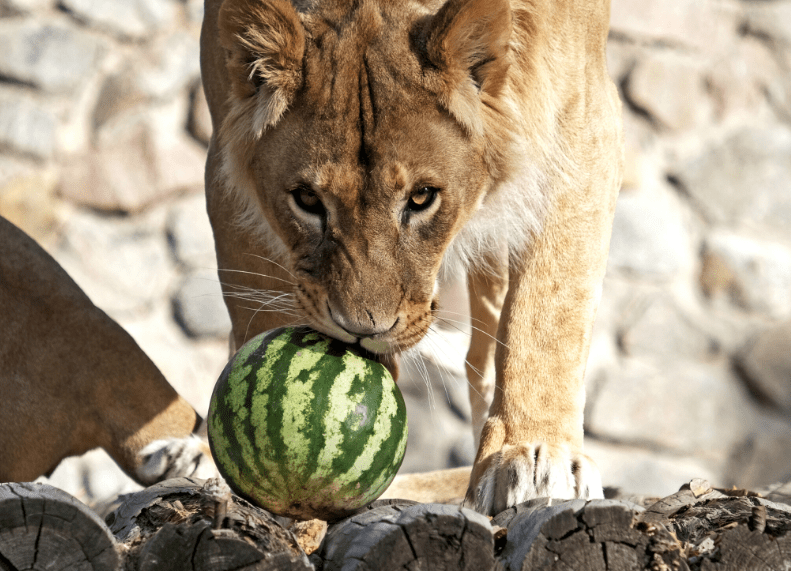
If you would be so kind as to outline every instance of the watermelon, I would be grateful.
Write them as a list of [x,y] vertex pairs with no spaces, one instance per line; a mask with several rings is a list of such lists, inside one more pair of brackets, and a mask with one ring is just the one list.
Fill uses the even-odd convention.
[[247,500],[276,514],[294,518],[331,520],[343,517],[376,499],[388,488],[400,466],[405,452],[407,437],[406,411],[403,398],[387,369],[358,346],[351,346],[304,327],[276,329],[259,335],[240,348],[221,373],[212,395],[208,418],[209,443],[218,469],[233,490]]

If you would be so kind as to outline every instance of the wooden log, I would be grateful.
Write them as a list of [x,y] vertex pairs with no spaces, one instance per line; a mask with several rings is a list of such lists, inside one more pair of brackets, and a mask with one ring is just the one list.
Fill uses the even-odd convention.
[[380,505],[331,525],[320,552],[324,571],[388,571],[422,569],[452,569],[479,571],[494,569],[494,543],[491,525],[486,517],[471,510],[443,504]]
[[111,530],[126,548],[128,568],[150,571],[308,570],[313,568],[293,534],[283,526],[288,522],[230,493],[221,481],[212,479],[205,482],[184,478],[166,481],[129,496],[115,512],[109,516]]
[[[494,526],[507,526],[507,538],[499,562],[503,570],[540,569],[611,571],[626,569],[657,569],[727,571],[791,569],[791,505],[771,501],[751,491],[714,489],[704,480],[693,480],[671,495],[644,509],[626,502],[600,501],[583,502],[579,500],[557,503],[544,498],[533,500],[507,510],[493,519]],[[772,497],[785,498],[781,492]]]
[[[495,526],[504,526],[508,528],[506,544],[499,558],[500,567],[512,571],[524,569],[583,569],[593,571],[609,571],[646,568],[654,552],[648,553],[648,546],[658,538],[652,537],[658,533],[664,541],[671,537],[665,530],[657,529],[656,533],[646,534],[635,528],[638,514],[644,511],[643,507],[621,500],[602,500],[592,501],[576,500],[556,502],[545,498],[539,498],[509,509],[495,517],[492,522]],[[665,549],[657,549],[661,559],[672,562],[677,558],[664,556]]]
[[33,483],[8,483],[0,485],[0,569],[12,571],[32,569],[95,571],[115,571],[120,566],[120,558],[115,539],[103,521],[83,503],[62,490],[45,484]]

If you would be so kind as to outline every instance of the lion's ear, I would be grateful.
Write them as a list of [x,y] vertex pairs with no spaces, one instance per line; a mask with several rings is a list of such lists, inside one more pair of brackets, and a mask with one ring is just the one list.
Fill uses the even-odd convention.
[[254,104],[254,129],[259,137],[264,129],[275,124],[286,110],[302,83],[302,63],[305,47],[304,30],[297,13],[291,3],[285,0],[224,0],[218,17],[219,39],[227,54],[227,65],[232,96],[245,105]]
[[478,90],[492,96],[498,96],[504,85],[510,61],[509,44],[512,28],[512,15],[507,0],[448,0],[430,22],[425,38],[425,47],[429,60],[442,73],[445,93],[441,94],[449,111],[471,129],[476,122],[475,113]]

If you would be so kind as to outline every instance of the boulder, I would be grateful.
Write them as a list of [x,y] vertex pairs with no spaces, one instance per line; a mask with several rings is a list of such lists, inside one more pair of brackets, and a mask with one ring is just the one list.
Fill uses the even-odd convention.
[[94,73],[106,49],[106,44],[98,38],[77,28],[66,27],[61,24],[42,19],[38,20],[28,19],[23,20],[9,19],[0,21],[0,75],[18,82],[31,85],[57,95],[70,94],[79,90]]
[[674,176],[709,221],[725,224],[745,223],[754,226],[761,226],[787,236],[791,227],[791,128],[779,124],[769,127],[751,127],[737,132],[720,145],[709,148],[698,156],[678,166]]

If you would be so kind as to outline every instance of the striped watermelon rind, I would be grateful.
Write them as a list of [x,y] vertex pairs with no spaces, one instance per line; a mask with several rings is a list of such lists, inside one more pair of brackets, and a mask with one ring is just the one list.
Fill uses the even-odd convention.
[[211,400],[208,419],[209,443],[219,471],[237,494],[274,513],[299,519],[337,519],[369,503],[381,495],[393,480],[403,459],[407,438],[406,411],[403,398],[386,368],[366,355],[364,351],[303,327],[277,329],[259,335],[244,345],[229,362],[216,384]]

